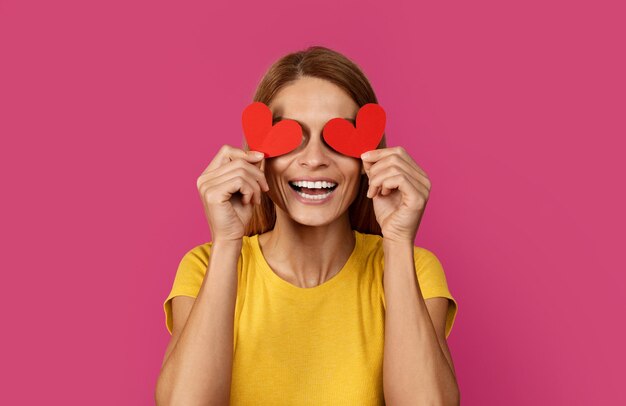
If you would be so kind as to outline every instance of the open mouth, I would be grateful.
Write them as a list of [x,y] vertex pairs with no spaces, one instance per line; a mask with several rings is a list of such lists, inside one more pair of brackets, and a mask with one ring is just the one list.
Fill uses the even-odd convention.
[[313,200],[321,200],[329,196],[336,188],[337,184],[333,182],[321,181],[317,181],[313,182],[309,181],[291,181],[289,183],[290,187],[296,191],[299,195],[305,198]]

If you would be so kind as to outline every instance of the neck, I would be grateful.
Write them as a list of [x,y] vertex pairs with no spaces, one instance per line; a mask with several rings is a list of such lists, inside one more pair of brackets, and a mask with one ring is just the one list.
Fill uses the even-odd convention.
[[320,226],[308,226],[297,223],[286,216],[277,214],[276,223],[274,229],[259,236],[259,242],[265,259],[276,274],[287,281],[299,287],[310,288],[321,284],[335,276],[343,267],[353,251],[355,244],[354,234],[351,227],[347,213],[332,223]]

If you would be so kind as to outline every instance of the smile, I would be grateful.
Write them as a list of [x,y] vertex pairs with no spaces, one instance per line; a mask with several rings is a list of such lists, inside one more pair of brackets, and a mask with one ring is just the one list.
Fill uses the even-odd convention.
[[324,202],[330,198],[337,186],[337,184],[333,182],[321,181],[293,181],[288,183],[294,191],[300,199],[297,199],[306,203],[311,202],[320,203]]

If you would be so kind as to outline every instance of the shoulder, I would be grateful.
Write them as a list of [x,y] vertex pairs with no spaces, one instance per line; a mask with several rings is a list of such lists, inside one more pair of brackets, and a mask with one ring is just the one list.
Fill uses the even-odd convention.
[[364,233],[354,230],[357,243],[359,246],[358,260],[364,268],[375,270],[382,275],[382,270],[384,263],[382,236],[375,234]]
[[436,254],[432,251],[423,247],[414,246],[414,258],[416,267],[431,266],[433,265],[438,266],[442,266]]
[[197,245],[190,249],[184,254],[183,259],[194,260],[207,263],[210,256],[213,244],[212,242],[208,242]]

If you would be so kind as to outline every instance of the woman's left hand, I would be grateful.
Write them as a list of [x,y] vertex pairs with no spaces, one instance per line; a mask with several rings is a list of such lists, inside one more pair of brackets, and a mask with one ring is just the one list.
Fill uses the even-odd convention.
[[415,162],[403,147],[398,146],[368,151],[361,156],[365,171],[369,179],[368,197],[373,198],[373,205],[377,221],[381,227],[383,236],[386,240],[413,243],[425,208],[428,200],[431,187],[431,183],[427,175]]

